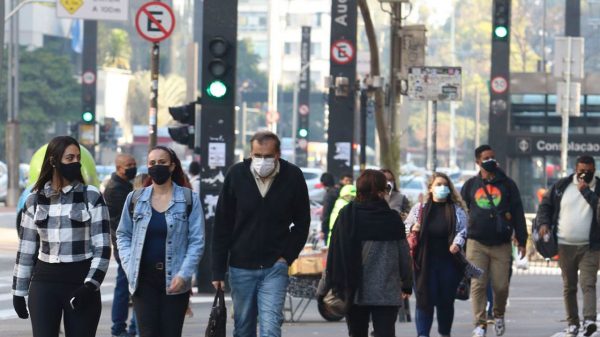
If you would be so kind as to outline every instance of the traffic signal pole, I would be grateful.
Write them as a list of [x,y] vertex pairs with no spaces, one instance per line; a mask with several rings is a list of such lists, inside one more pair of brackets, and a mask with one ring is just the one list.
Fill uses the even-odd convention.
[[[8,51],[8,61],[9,65],[8,80],[8,94],[7,101],[8,107],[7,111],[6,140],[6,153],[5,153],[9,175],[8,180],[7,200],[6,201],[7,206],[16,206],[19,194],[19,165],[20,157],[19,140],[20,136],[18,120],[19,104],[19,18],[18,13],[11,18],[10,41]],[[11,2],[13,11],[17,6],[19,1],[13,0]]]
[[154,42],[152,46],[151,53],[151,93],[150,98],[149,121],[149,149],[154,148],[157,144],[157,127],[158,105],[158,89],[159,67],[159,51],[160,53],[159,43]]

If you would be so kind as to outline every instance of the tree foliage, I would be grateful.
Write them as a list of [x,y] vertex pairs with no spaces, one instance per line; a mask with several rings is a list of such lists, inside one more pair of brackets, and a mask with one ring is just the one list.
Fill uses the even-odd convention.
[[[47,142],[53,136],[66,133],[68,122],[76,122],[80,119],[81,101],[81,89],[72,70],[71,60],[66,56],[60,54],[55,46],[48,44],[45,48],[41,48],[30,51],[24,48],[20,49],[20,60],[19,109],[18,118],[20,129],[21,160],[26,160],[24,154],[29,150],[34,150]],[[0,137],[0,150],[3,155],[0,157],[5,158],[4,147],[4,134],[7,117],[7,75],[7,65],[5,56],[2,74],[0,78]]]

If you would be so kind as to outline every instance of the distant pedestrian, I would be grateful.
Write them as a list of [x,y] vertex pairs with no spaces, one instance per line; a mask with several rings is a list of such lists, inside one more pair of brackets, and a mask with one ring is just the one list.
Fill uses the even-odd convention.
[[321,175],[320,180],[321,184],[324,186],[325,192],[322,202],[321,225],[321,237],[327,246],[327,241],[329,237],[329,221],[332,210],[339,194],[339,188],[335,186],[335,181],[333,175],[327,172],[326,172]]
[[[80,146],[76,140],[67,136],[60,136],[52,139],[48,145],[43,161],[39,177],[33,188],[33,192],[27,199],[22,219],[17,256],[12,287],[14,309],[20,318],[25,319],[29,317],[25,298],[28,294],[28,304],[31,315],[32,333],[33,337],[58,337],[61,320],[64,321],[65,336],[90,337],[95,336],[101,312],[100,286],[108,268],[111,250],[110,241],[109,213],[104,201],[97,188],[85,184],[81,171],[81,159]],[[33,257],[37,251],[39,255],[34,265]]]
[[111,176],[104,191],[104,195],[110,216],[111,238],[113,246],[113,255],[118,265],[111,314],[112,322],[111,333],[113,337],[126,337],[137,334],[137,327],[134,314],[133,312],[128,330],[127,328],[127,320],[129,309],[129,305],[130,295],[129,295],[127,278],[121,264],[116,241],[116,231],[120,221],[127,195],[133,190],[133,186],[131,182],[136,176],[137,172],[137,166],[134,157],[128,154],[118,154],[115,160],[116,171]]
[[385,174],[387,182],[387,188],[388,194],[386,198],[391,209],[397,211],[401,216],[404,221],[411,209],[410,203],[407,197],[398,189],[397,184],[396,178],[394,174],[391,170],[387,169],[380,169]]
[[395,336],[395,323],[399,308],[412,292],[412,272],[411,263],[404,225],[398,213],[390,209],[385,199],[386,178],[382,172],[375,170],[365,170],[357,180],[357,198],[342,209],[333,229],[328,255],[325,281],[318,294],[322,296],[330,289],[340,297],[350,302],[350,308],[346,316],[350,337],[368,337],[369,321],[373,322],[374,336]]
[[357,192],[357,188],[353,185],[344,185],[341,189],[338,197],[331,212],[329,223],[329,237],[327,242],[330,242],[333,229],[339,214],[342,209],[352,201],[356,198]]
[[117,232],[117,242],[122,265],[127,277],[141,337],[174,337],[181,336],[186,311],[188,307],[192,276],[202,255],[204,244],[204,218],[198,195],[185,186],[189,186],[179,159],[172,149],[158,145],[148,153],[148,170],[150,178],[145,183],[146,187],[129,194],[124,205],[120,223]]
[[471,286],[471,298],[475,320],[474,337],[486,336],[487,324],[486,301],[487,303],[486,287],[490,277],[494,296],[493,310],[495,331],[497,336],[503,335],[505,331],[505,313],[509,290],[509,272],[512,255],[512,248],[511,241],[514,234],[518,243],[518,250],[521,257],[525,256],[526,252],[527,232],[525,218],[519,190],[515,182],[506,175],[498,166],[493,149],[488,145],[482,145],[475,150],[475,158],[480,170],[478,174],[466,181],[461,191],[462,197],[468,207],[469,217],[467,251],[467,259],[485,272],[479,279],[472,279]]
[[200,163],[196,161],[192,161],[189,165],[188,170],[189,178],[189,182],[193,191],[198,194],[200,194],[200,174],[201,170]]
[[461,251],[466,243],[466,233],[467,217],[462,200],[448,176],[442,173],[435,172],[430,179],[425,202],[417,204],[411,209],[405,224],[413,231],[418,232],[418,244],[413,257],[415,268],[416,321],[417,333],[418,337],[429,337],[435,310],[437,310],[438,333],[443,337],[450,337],[454,314],[454,304],[457,288],[465,270]]
[[549,192],[545,194],[539,207],[537,214],[538,233],[542,238],[546,235],[552,235],[558,241],[558,253],[563,282],[563,293],[568,325],[565,336],[570,337],[576,337],[580,330],[580,320],[578,311],[577,290],[578,281],[583,294],[583,323],[581,327],[584,336],[591,336],[596,330],[597,304],[596,285],[600,259],[600,230],[597,210],[600,193],[600,180],[595,175],[595,162],[593,157],[584,155],[577,159],[575,170],[574,174],[560,180],[550,188]]
[[283,310],[289,278],[288,267],[297,258],[307,239],[310,222],[310,208],[307,187],[301,169],[280,158],[280,141],[276,134],[266,131],[256,132],[251,141],[251,158],[232,166],[227,174],[217,205],[212,246],[212,256],[213,284],[216,289],[224,289],[225,274],[228,270],[234,310],[234,337],[249,337],[256,336],[258,322],[261,336],[280,337],[284,317]]

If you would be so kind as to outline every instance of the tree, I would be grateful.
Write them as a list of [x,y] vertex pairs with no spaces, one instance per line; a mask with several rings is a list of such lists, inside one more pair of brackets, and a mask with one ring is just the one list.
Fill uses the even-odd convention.
[[130,68],[130,62],[132,51],[128,33],[125,30],[116,28],[106,32],[104,26],[100,25],[98,40],[98,50],[103,60],[103,66],[109,68],[115,68],[129,70]]
[[[45,47],[36,49],[32,51],[22,48],[20,52],[20,109],[18,118],[20,126],[21,147],[23,156],[29,150],[34,150],[48,142],[51,137],[67,133],[67,122],[76,122],[80,119],[81,101],[81,88],[74,76],[69,56],[57,54],[55,46],[50,43]],[[7,113],[6,108],[6,95],[2,94],[0,98],[0,149],[4,152],[4,133]],[[6,75],[0,79],[0,91],[6,94]],[[2,73],[6,74],[6,62],[4,62],[4,69]]]
[[[398,141],[392,142],[385,123],[384,116],[384,99],[382,90],[375,91],[375,117],[377,132],[379,140],[379,149],[382,165],[397,174],[399,170],[399,152],[396,145],[391,145],[400,143]],[[370,75],[374,77],[381,75],[379,57],[379,50],[377,46],[377,39],[367,0],[358,0],[358,5],[362,15],[369,45],[370,55]]]
[[252,43],[249,39],[238,40],[237,51],[237,57],[236,82],[239,88],[240,86],[245,91],[266,91],[268,80],[265,72],[258,69],[258,65],[260,60],[260,56],[254,52]]

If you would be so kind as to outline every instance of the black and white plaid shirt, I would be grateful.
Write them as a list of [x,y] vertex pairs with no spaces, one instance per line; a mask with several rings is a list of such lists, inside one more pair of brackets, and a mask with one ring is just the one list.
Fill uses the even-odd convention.
[[41,193],[35,192],[28,197],[22,217],[20,239],[13,276],[13,294],[19,296],[27,296],[32,273],[34,256],[38,251],[38,259],[47,263],[61,263],[78,262],[92,258],[90,270],[84,282],[93,282],[98,288],[103,280],[108,267],[111,253],[110,240],[109,212],[101,195],[95,187],[87,185],[87,198],[84,194],[84,185],[77,183],[65,187],[59,192],[54,191],[48,181]]

